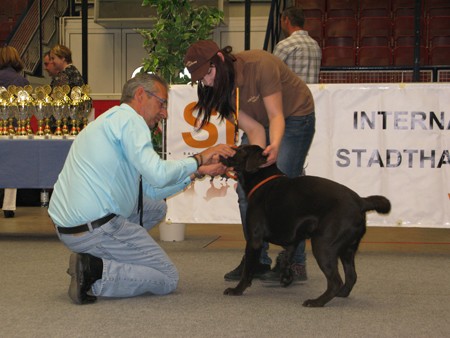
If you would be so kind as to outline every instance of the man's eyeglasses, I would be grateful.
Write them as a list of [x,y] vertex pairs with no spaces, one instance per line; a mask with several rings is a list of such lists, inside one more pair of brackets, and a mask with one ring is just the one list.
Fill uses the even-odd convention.
[[167,109],[167,107],[168,103],[166,99],[164,99],[149,91],[144,91],[148,94],[156,98],[160,103],[160,107],[163,109]]

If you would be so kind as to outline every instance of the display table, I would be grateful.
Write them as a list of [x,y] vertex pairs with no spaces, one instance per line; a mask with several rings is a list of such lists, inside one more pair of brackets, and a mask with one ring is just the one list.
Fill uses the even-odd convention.
[[52,188],[56,181],[61,171],[68,153],[73,141],[72,139],[33,140],[11,139],[0,139],[0,188]]

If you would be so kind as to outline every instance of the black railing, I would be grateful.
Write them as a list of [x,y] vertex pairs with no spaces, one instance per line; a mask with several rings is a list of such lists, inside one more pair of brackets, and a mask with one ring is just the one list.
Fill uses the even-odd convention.
[[49,44],[53,37],[58,32],[58,18],[64,15],[68,8],[68,2],[65,0],[33,0],[30,4],[19,23],[15,28],[9,39],[8,44],[16,48],[25,64],[24,72],[31,75],[43,75],[35,73],[40,68],[42,57],[42,46]]
[[319,83],[394,83],[431,82],[450,82],[450,66],[420,66],[418,73],[419,78],[417,79],[413,67],[358,67],[321,67],[319,78]]

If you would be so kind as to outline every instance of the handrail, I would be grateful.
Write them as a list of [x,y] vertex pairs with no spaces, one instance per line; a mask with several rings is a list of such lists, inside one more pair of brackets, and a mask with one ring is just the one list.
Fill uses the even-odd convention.
[[[16,48],[25,65],[24,71],[28,74],[34,74],[40,63],[42,55],[42,44],[48,44],[57,30],[55,19],[62,15],[67,11],[68,5],[67,1],[63,0],[33,0],[22,18],[21,23],[17,27],[10,39],[8,44]],[[42,39],[40,33],[42,31]]]

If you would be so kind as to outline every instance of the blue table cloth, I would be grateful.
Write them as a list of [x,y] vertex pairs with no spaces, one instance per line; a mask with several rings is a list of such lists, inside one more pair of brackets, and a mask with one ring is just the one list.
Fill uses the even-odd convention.
[[0,188],[52,188],[55,183],[62,168],[73,140],[68,139],[54,140],[34,140],[9,139],[5,140],[0,140]]

